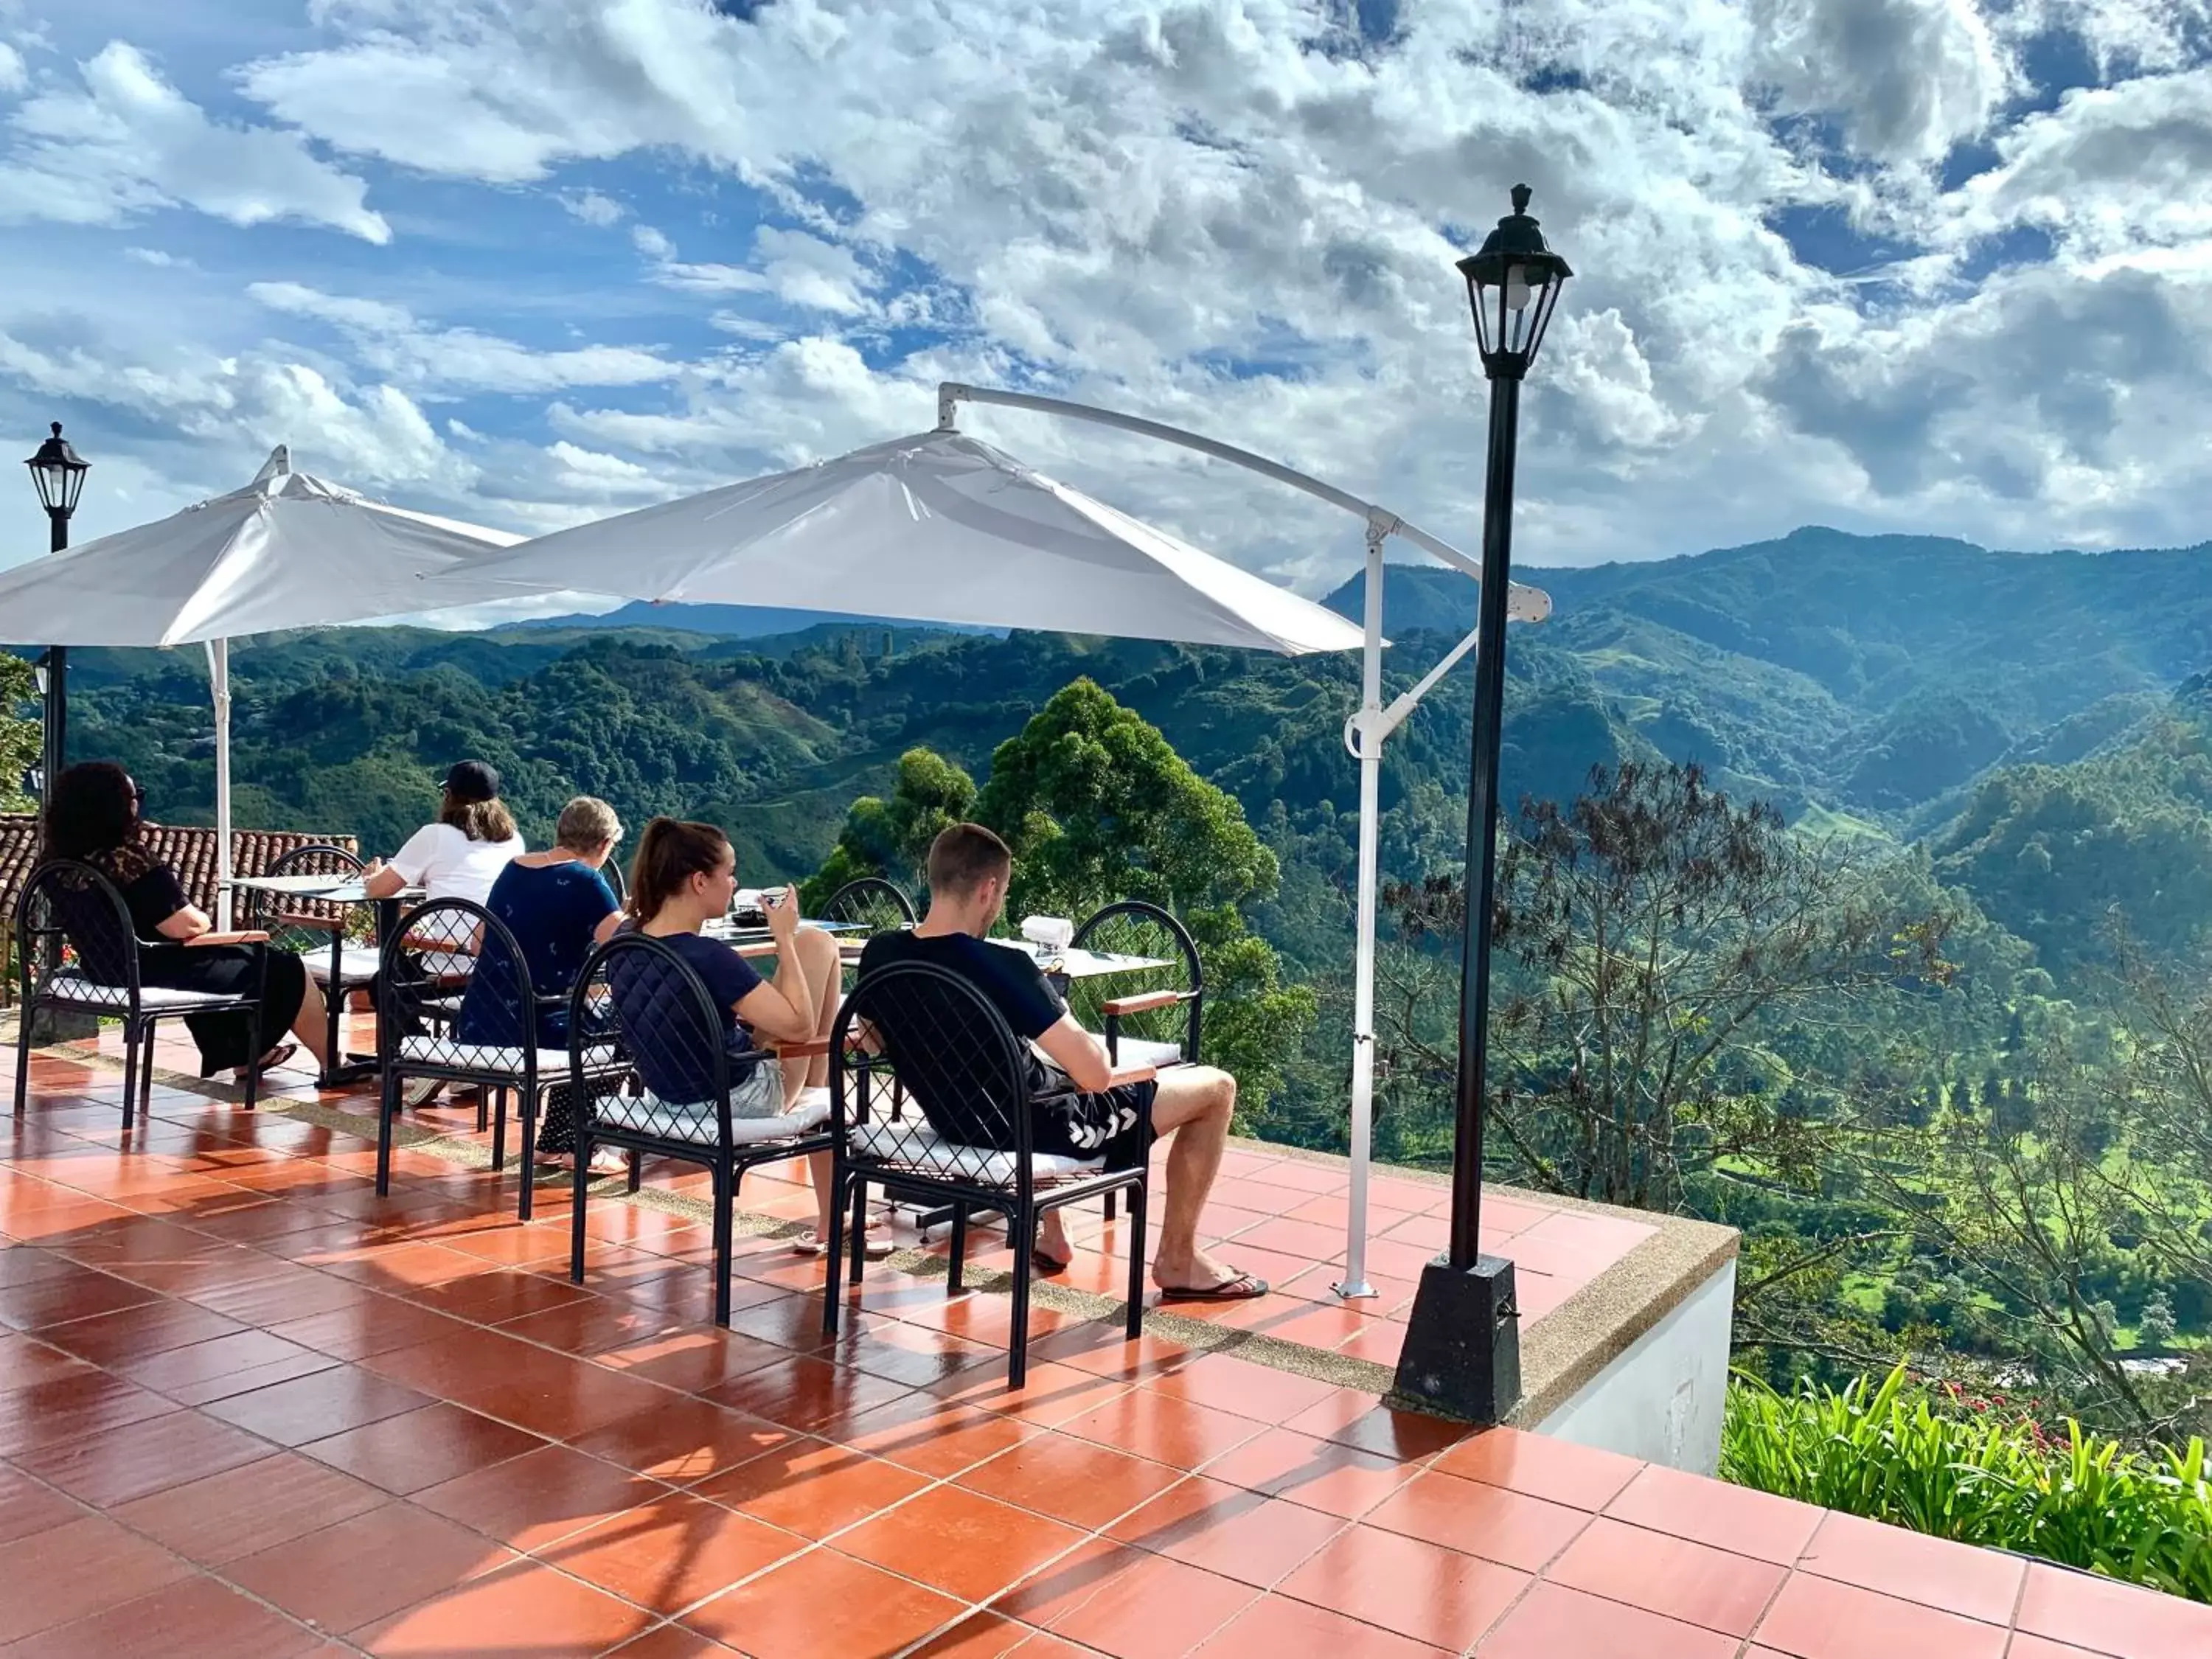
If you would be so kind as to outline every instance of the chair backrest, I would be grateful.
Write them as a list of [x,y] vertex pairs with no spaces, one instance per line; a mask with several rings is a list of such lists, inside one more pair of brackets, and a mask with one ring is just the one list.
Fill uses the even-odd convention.
[[864,972],[842,1008],[830,1040],[833,1104],[839,1135],[872,1119],[876,1090],[895,1082],[921,1109],[932,1128],[945,1140],[1028,1155],[1031,1146],[1031,1071],[1025,1051],[999,1010],[974,982],[936,963],[908,960]]
[[864,927],[868,937],[915,925],[917,918],[915,904],[902,889],[884,877],[868,876],[849,881],[835,891],[823,905],[819,920],[829,922],[851,924]]
[[[55,975],[49,963],[58,963],[58,969],[102,985],[127,988],[131,1006],[137,1008],[140,989],[137,941],[128,907],[116,884],[90,863],[59,858],[40,865],[27,877],[14,912],[14,926],[20,951],[21,989],[27,1000],[48,987]],[[73,960],[63,960],[64,945]]]
[[1140,1041],[1174,1043],[1182,1048],[1186,1060],[1200,1059],[1204,976],[1198,948],[1185,926],[1167,909],[1145,900],[1121,900],[1105,906],[1082,922],[1072,938],[1074,946],[1096,952],[1164,960],[1171,965],[1136,978],[1122,975],[1099,975],[1073,981],[1066,994],[1071,1012],[1090,1031],[1104,1033],[1104,1002],[1137,992],[1173,989],[1183,997],[1176,1005],[1121,1015],[1116,1022],[1119,1035]]
[[624,1103],[623,1127],[641,1134],[697,1143],[704,1120],[713,1121],[724,1145],[731,1139],[729,1097],[735,1060],[727,1048],[726,1024],[704,982],[675,948],[659,939],[626,930],[594,949],[580,970],[569,1002],[569,1048],[573,1087],[590,1092],[605,1068],[587,1064],[587,1050],[603,1054],[610,1046],[647,1091],[644,1099]]
[[404,1057],[410,1065],[459,1066],[464,1048],[492,1047],[534,1049],[538,1008],[525,958],[511,932],[491,912],[470,901],[451,897],[422,903],[407,911],[381,949],[377,981],[379,1059]]
[[[368,907],[350,907],[308,897],[248,890],[249,901],[244,926],[268,932],[274,946],[299,953],[328,946],[330,936],[326,927],[302,925],[289,919],[298,918],[307,923],[325,923],[343,928],[366,919],[373,927],[374,911]],[[365,867],[362,860],[349,849],[333,843],[318,842],[298,847],[276,858],[263,873],[273,877],[306,875],[349,878],[358,875]]]
[[599,868],[599,873],[606,882],[613,895],[618,907],[627,908],[627,880],[619,859],[611,855]]

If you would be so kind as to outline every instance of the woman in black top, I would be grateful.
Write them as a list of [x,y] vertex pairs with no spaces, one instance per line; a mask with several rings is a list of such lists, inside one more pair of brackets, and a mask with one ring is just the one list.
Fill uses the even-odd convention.
[[[42,859],[76,859],[97,869],[119,889],[137,939],[142,986],[240,995],[263,987],[258,1016],[242,1010],[184,1017],[200,1051],[202,1075],[279,1066],[296,1051],[283,1035],[289,1027],[320,1063],[324,1058],[325,1018],[323,999],[297,955],[268,950],[265,933],[215,933],[209,917],[189,902],[173,871],[146,849],[140,836],[143,791],[119,765],[86,762],[60,773],[45,816]],[[81,971],[94,981],[119,981],[124,969],[112,906],[95,889],[72,895],[64,886],[50,890],[62,929],[76,949]]]

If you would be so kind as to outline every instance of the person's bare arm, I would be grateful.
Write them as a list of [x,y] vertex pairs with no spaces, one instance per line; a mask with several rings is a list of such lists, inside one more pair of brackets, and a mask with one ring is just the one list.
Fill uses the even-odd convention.
[[212,925],[210,918],[197,907],[187,904],[162,921],[157,929],[164,938],[173,941],[186,942],[209,932]]
[[595,945],[605,943],[615,933],[623,919],[623,912],[618,908],[608,913],[594,929],[592,938]]
[[763,907],[777,949],[774,973],[736,1005],[737,1015],[756,1031],[776,1042],[793,1043],[809,1041],[814,1036],[814,1001],[795,943],[799,914],[794,891],[787,887],[778,899]]
[[1115,1074],[1103,1042],[1084,1028],[1072,1014],[1065,1014],[1037,1040],[1037,1044],[1085,1093],[1096,1093],[1111,1086]]
[[407,886],[406,879],[399,872],[374,860],[364,871],[362,878],[364,893],[371,899],[382,899],[395,896]]

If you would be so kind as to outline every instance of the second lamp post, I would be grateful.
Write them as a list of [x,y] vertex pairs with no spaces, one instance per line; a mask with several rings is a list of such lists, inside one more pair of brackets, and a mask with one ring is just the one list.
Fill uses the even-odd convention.
[[1520,1396],[1518,1330],[1512,1261],[1481,1254],[1479,1242],[1503,695],[1520,385],[1536,355],[1571,269],[1547,245],[1528,208],[1531,191],[1522,184],[1511,191],[1513,212],[1501,220],[1477,253],[1458,262],[1473,309],[1480,356],[1491,395],[1463,900],[1465,906],[1449,1249],[1424,1269],[1401,1349],[1395,1392],[1407,1401],[1464,1420],[1488,1424],[1502,1420]]
[[[59,553],[69,545],[69,524],[78,501],[89,464],[82,459],[62,434],[62,423],[54,422],[49,437],[26,463],[50,522],[50,551]],[[54,644],[40,657],[37,669],[44,705],[44,717],[40,801],[42,808],[66,762],[66,647]]]

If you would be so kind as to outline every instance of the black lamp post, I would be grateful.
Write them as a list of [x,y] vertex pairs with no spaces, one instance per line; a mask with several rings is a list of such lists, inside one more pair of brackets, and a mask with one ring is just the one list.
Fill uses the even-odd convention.
[[1526,214],[1531,191],[1524,184],[1511,191],[1513,207],[1477,253],[1457,263],[1468,287],[1482,366],[1492,389],[1469,787],[1455,1152],[1449,1253],[1427,1264],[1419,1284],[1396,1376],[1396,1395],[1409,1404],[1478,1424],[1499,1422],[1520,1397],[1518,1331],[1512,1261],[1480,1254],[1479,1244],[1499,763],[1519,392],[1571,270],[1564,258],[1548,249],[1536,221]]
[[[69,521],[76,506],[89,464],[82,459],[62,435],[61,422],[52,422],[52,434],[26,462],[50,522],[50,552],[62,552],[69,544]],[[39,660],[36,671],[44,704],[44,741],[41,770],[41,805],[66,763],[66,648],[58,645],[51,647]]]

